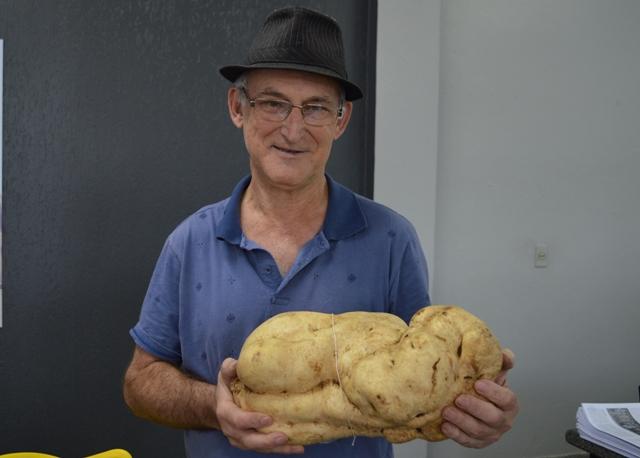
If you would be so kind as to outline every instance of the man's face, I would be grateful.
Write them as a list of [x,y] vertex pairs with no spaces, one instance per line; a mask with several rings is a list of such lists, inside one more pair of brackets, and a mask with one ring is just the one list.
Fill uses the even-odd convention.
[[[289,70],[261,70],[253,70],[247,75],[246,99],[235,86],[229,90],[229,107],[231,118],[236,126],[243,129],[246,148],[249,154],[252,176],[264,184],[287,190],[294,190],[302,188],[324,178],[325,167],[329,157],[333,141],[343,133],[349,121],[352,106],[350,102],[345,102],[343,116],[339,119],[336,113],[339,106],[340,94],[340,87],[338,82],[330,78],[305,72]],[[333,114],[326,124],[321,126],[309,125],[304,119],[300,109],[294,107],[284,121],[276,121],[265,119],[256,106],[251,107],[247,99],[265,99],[288,102],[295,105],[318,104],[334,110]]]

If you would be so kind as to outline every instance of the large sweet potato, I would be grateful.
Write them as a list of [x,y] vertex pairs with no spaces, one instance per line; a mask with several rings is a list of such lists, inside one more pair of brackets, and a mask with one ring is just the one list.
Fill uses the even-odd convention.
[[467,311],[455,306],[428,306],[417,312],[408,326],[398,317],[386,313],[352,312],[335,315],[312,312],[289,312],[278,315],[266,321],[249,336],[242,349],[237,367],[238,379],[231,384],[234,400],[243,409],[270,414],[275,423],[261,431],[281,431],[288,434],[290,444],[311,444],[354,435],[383,436],[392,442],[404,442],[418,437],[433,441],[445,439],[440,430],[442,409],[462,393],[473,393],[473,383],[480,378],[494,379],[502,366],[501,346],[485,324]]

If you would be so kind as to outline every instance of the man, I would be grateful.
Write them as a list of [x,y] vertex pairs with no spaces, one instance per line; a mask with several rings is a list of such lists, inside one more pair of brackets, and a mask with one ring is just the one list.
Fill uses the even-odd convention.
[[[235,376],[235,360],[247,335],[268,317],[289,310],[313,310],[334,313],[356,310],[394,313],[406,320],[429,302],[426,263],[414,229],[408,221],[391,210],[355,194],[324,175],[333,142],[346,131],[352,111],[352,101],[363,97],[360,89],[347,79],[340,28],[333,19],[305,8],[287,8],[271,13],[251,48],[246,65],[225,66],[219,71],[234,84],[228,91],[228,108],[233,125],[242,129],[252,173],[238,184],[229,198],[202,209],[187,219],[170,235],[158,260],[137,325],[130,332],[137,346],[125,379],[125,399],[135,414],[163,424],[185,429],[185,445],[188,457],[233,457],[258,456],[254,452],[289,454],[305,452],[307,456],[391,457],[391,444],[380,438],[347,439],[305,447],[288,445],[284,433],[261,434],[256,430],[271,423],[271,418],[261,413],[241,411],[233,402],[228,386]],[[473,447],[487,446],[509,429],[518,409],[515,395],[503,385],[513,357],[507,353],[503,371],[495,382],[479,382],[475,388],[484,399],[462,395],[444,414],[447,420],[442,431],[461,444]]]

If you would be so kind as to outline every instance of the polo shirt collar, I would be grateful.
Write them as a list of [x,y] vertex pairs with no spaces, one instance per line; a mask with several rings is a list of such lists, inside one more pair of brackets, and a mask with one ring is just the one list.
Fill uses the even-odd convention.
[[[329,199],[327,212],[323,226],[323,233],[328,240],[341,240],[351,236],[367,227],[367,222],[354,193],[345,187],[335,182],[330,176],[326,175],[329,191]],[[240,245],[243,237],[240,221],[240,207],[243,195],[251,180],[251,176],[249,175],[241,179],[234,189],[226,204],[223,216],[220,221],[216,235],[218,239],[223,239],[232,244]]]
[[323,226],[323,230],[325,237],[329,240],[338,240],[345,239],[363,230],[367,227],[367,222],[365,217],[354,193],[350,190],[333,180],[330,176],[326,175],[329,191],[329,200],[327,212]]
[[219,223],[216,237],[236,245],[240,245],[242,238],[242,231],[240,223],[240,207],[244,193],[251,180],[251,176],[247,175],[240,180],[233,190],[227,202],[224,210],[224,214]]

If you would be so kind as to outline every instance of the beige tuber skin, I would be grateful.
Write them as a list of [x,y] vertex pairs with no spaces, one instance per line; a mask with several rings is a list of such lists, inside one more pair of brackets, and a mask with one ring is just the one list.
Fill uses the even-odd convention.
[[417,311],[408,327],[399,317],[385,313],[353,312],[335,315],[312,312],[291,312],[278,315],[264,323],[251,334],[244,345],[237,364],[238,379],[230,384],[234,400],[242,409],[267,414],[273,418],[273,423],[260,432],[283,432],[289,437],[289,444],[311,444],[354,435],[383,436],[391,442],[403,442],[417,438],[435,441],[447,438],[442,431],[444,407],[453,405],[456,398],[464,393],[477,396],[473,384],[480,379],[495,380],[503,366],[503,355],[498,341],[483,322],[462,308],[454,306],[429,306]]

